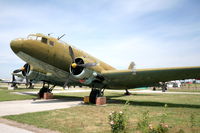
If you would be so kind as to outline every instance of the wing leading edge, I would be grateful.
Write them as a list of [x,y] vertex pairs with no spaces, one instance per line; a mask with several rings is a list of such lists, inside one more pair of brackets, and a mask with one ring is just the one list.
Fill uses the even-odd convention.
[[107,87],[111,89],[123,89],[141,87],[148,87],[155,86],[159,84],[159,82],[165,82],[175,80],[191,79],[195,79],[200,78],[200,66],[196,67],[179,67],[169,68],[141,69],[136,69],[135,71],[131,70],[120,70],[106,71],[102,72],[102,76],[104,76],[106,80]]

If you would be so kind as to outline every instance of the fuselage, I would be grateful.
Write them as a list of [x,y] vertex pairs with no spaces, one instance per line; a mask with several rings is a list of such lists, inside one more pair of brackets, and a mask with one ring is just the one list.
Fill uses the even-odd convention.
[[[71,66],[72,61],[69,54],[69,46],[73,47],[74,53],[76,57],[79,57],[84,58],[88,61],[92,62],[96,62],[99,64],[95,67],[91,68],[98,72],[109,70],[115,70],[115,68],[109,65],[90,55],[85,52],[74,47],[64,42],[59,40],[56,38],[50,36],[46,36],[42,34],[31,34],[26,38],[20,38],[13,40],[12,40],[10,44],[12,49],[15,53],[17,55],[23,60],[31,65],[33,64],[30,59],[29,59],[23,56],[27,56],[26,55],[35,59],[53,66],[64,71],[69,72],[70,64]],[[40,71],[46,71],[41,68],[37,68],[37,65],[32,67]]]

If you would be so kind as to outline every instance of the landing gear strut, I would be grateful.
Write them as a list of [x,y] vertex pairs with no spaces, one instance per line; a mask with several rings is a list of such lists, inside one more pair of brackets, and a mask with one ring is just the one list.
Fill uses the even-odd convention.
[[29,89],[34,89],[34,84],[31,82],[29,82],[29,86],[26,87]]
[[131,93],[127,90],[129,89],[125,89],[126,93],[125,91],[124,95],[131,95]]
[[165,92],[167,89],[167,85],[168,84],[164,83],[161,85],[162,91],[163,92]]
[[104,95],[104,89],[98,89],[92,88],[91,93],[90,91],[89,102],[95,104],[96,104],[96,98]]

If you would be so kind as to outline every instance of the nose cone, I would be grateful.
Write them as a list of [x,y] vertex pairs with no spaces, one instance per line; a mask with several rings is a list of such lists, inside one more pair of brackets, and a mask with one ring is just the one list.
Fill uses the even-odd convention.
[[10,46],[13,51],[13,52],[17,53],[21,50],[22,46],[21,41],[19,40],[12,40],[10,44]]

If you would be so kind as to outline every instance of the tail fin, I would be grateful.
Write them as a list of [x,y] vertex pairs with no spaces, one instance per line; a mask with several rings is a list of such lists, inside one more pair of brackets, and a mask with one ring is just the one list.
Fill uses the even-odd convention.
[[128,68],[129,70],[133,70],[135,67],[135,63],[133,62],[131,62]]

